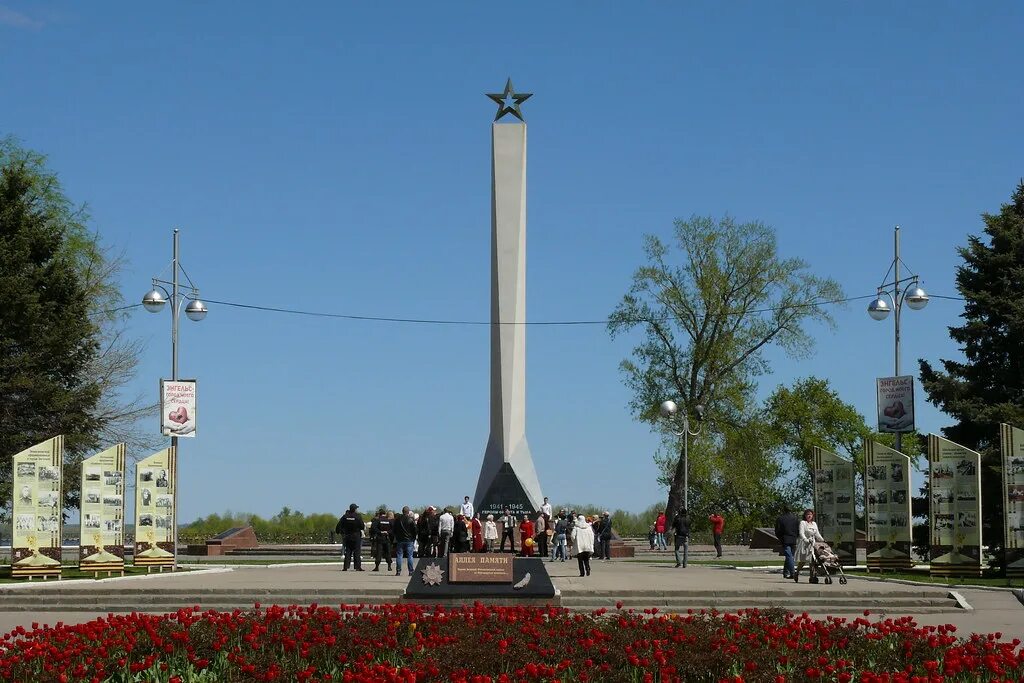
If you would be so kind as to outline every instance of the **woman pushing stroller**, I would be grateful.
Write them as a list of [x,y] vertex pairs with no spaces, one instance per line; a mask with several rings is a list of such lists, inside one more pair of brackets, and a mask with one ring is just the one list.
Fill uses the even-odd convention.
[[796,568],[793,574],[793,581],[798,583],[800,571],[804,565],[808,565],[811,582],[816,582],[815,561],[815,543],[825,543],[814,520],[814,511],[810,509],[805,509],[799,525],[799,531],[796,552]]

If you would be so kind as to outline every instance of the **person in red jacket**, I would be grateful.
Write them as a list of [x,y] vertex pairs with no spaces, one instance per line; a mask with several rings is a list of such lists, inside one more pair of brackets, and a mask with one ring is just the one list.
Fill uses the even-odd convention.
[[721,542],[725,521],[723,517],[716,512],[708,517],[712,525],[712,529],[715,548],[717,552],[717,557],[722,558],[722,546]]
[[478,512],[473,515],[471,523],[472,535],[472,552],[479,553],[484,551],[485,545],[482,530],[483,528],[480,519],[480,515]]
[[[533,540],[534,532],[534,523],[529,519],[528,515],[524,514],[519,527],[521,535],[521,540],[522,556],[527,557],[533,556],[534,552],[534,544]],[[531,540],[530,544],[525,543],[527,539]]]
[[667,525],[667,520],[663,510],[659,510],[655,523],[655,543],[658,550],[667,550],[667,546],[665,538],[665,534]]

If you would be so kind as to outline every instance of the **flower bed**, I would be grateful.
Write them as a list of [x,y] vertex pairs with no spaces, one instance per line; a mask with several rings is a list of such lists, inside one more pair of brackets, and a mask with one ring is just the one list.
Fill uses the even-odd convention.
[[1003,643],[999,634],[958,639],[952,626],[920,627],[910,617],[877,621],[831,617],[822,622],[778,610],[668,615],[601,610],[587,616],[554,608],[476,606],[448,610],[415,605],[271,607],[225,613],[186,609],[164,616],[146,615],[112,616],[79,625],[19,629],[4,636],[0,648],[0,681],[156,681],[167,683],[222,681],[462,681],[467,683],[507,681],[837,681],[930,683],[934,681],[1024,681],[1024,653],[1018,640]]

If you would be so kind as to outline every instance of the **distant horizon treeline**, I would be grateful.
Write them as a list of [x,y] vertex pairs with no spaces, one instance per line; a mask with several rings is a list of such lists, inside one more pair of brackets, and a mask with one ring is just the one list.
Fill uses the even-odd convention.
[[[179,541],[183,543],[201,543],[230,528],[251,526],[261,543],[329,543],[340,513],[305,513],[285,507],[281,511],[268,519],[252,513],[226,511],[220,514],[214,513],[179,527]],[[664,503],[655,503],[638,513],[620,509],[610,510],[614,530],[622,537],[646,537],[659,511],[664,509]],[[556,513],[563,508],[574,510],[579,514],[592,515],[603,513],[607,509],[594,504],[567,504],[555,506]],[[744,531],[747,524],[740,520],[731,520],[726,516],[726,533]],[[691,527],[697,534],[710,528],[706,518],[701,517],[692,519]],[[394,509],[386,505],[376,505],[360,511],[362,518],[368,522],[380,508]],[[458,503],[446,506],[454,511],[458,509]],[[422,508],[414,508],[418,513]]]

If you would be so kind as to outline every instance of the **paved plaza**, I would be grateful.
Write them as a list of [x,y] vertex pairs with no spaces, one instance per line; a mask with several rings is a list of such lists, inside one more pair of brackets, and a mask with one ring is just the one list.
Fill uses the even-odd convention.
[[[591,577],[579,578],[575,561],[546,564],[563,605],[578,609],[601,605],[613,608],[617,600],[636,609],[659,606],[660,611],[685,611],[685,604],[721,604],[723,612],[748,607],[779,606],[820,617],[830,614],[856,615],[868,604],[873,613],[893,616],[910,613],[921,624],[955,624],[961,633],[1001,631],[1006,637],[1024,636],[1024,608],[1010,589],[954,588],[852,577],[846,585],[786,581],[777,570],[731,568],[693,565],[681,570],[660,561],[594,561]],[[20,625],[82,622],[107,614],[111,609],[84,607],[94,595],[99,601],[121,597],[130,605],[113,611],[170,611],[174,606],[207,605],[219,609],[228,596],[248,607],[257,602],[268,605],[278,597],[294,602],[324,603],[397,601],[410,578],[386,573],[342,571],[339,562],[289,565],[211,567],[195,571],[100,581],[80,580],[0,586],[0,631],[7,632]],[[65,611],[61,605],[73,603],[80,606]],[[886,609],[886,604],[910,607]],[[954,589],[959,598],[949,596]]]

